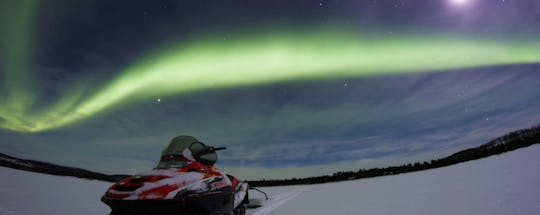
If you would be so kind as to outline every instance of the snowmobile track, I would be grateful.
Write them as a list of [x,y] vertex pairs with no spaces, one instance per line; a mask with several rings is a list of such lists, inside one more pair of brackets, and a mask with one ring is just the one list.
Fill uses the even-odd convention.
[[247,210],[247,211],[246,215],[267,215],[280,206],[285,203],[299,195],[304,190],[298,190],[294,191],[286,192],[272,196],[267,200],[263,201],[263,203],[261,207],[256,208]]

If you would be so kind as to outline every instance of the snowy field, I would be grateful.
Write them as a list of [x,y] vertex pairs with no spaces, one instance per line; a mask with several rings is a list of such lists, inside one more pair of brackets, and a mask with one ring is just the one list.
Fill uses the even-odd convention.
[[[263,188],[273,198],[258,209],[248,211],[253,215],[278,214],[286,215],[299,214],[321,215],[334,214],[390,214],[394,215],[443,214],[486,214],[493,215],[522,214],[527,215],[540,214],[540,144],[500,155],[447,167],[408,174],[317,185]],[[53,176],[27,172],[0,167],[0,175],[2,179],[0,186],[0,215],[22,214],[27,215],[61,215],[86,214],[91,215],[108,214],[108,208],[98,200],[110,183],[66,177]]]

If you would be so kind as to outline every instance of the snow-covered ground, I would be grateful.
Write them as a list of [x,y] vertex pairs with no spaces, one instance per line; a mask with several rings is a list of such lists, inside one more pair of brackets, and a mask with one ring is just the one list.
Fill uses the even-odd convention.
[[2,167],[0,167],[0,215],[77,215],[81,214],[96,215],[107,215],[109,210],[106,205],[100,203],[100,197],[112,183],[98,181],[74,178],[75,177],[56,176],[34,173]]
[[[412,214],[487,214],[492,215],[501,214],[540,214],[540,144],[500,155],[447,167],[419,172],[392,176],[318,185],[263,188],[273,198],[258,209],[248,211],[251,215],[281,214],[285,215],[294,214],[397,214],[401,215]],[[91,215],[108,214],[108,208],[98,200],[110,183],[32,173],[0,167],[0,194],[0,215],[18,214],[37,215],[87,214]]]

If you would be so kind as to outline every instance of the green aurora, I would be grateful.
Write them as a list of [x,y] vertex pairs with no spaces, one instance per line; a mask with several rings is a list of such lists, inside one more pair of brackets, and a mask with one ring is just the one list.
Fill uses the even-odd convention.
[[[2,53],[5,59],[2,65],[3,73],[3,96],[8,99],[0,101],[0,127],[19,132],[38,132],[57,128],[82,121],[103,112],[142,100],[212,89],[235,88],[282,82],[312,80],[352,78],[370,75],[436,71],[472,67],[540,62],[540,43],[536,40],[525,40],[481,39],[459,35],[417,34],[393,34],[398,36],[385,35],[382,37],[368,36],[356,31],[348,31],[336,26],[328,28],[316,28],[308,31],[278,30],[255,33],[240,33],[232,40],[201,37],[185,42],[173,44],[151,53],[120,72],[117,77],[90,91],[86,91],[88,86],[69,90],[50,105],[37,111],[31,111],[40,98],[31,90],[33,68],[37,66],[29,63],[32,57],[30,31],[32,10],[25,10],[17,23],[2,23],[4,28],[10,30],[10,34],[2,39],[2,46],[7,47]],[[20,7],[29,7],[21,3]]]

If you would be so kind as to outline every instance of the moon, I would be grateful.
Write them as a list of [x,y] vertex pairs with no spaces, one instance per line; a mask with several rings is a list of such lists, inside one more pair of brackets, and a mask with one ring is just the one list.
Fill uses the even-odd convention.
[[470,4],[471,0],[448,0],[449,4],[455,7],[463,7],[469,4]]

